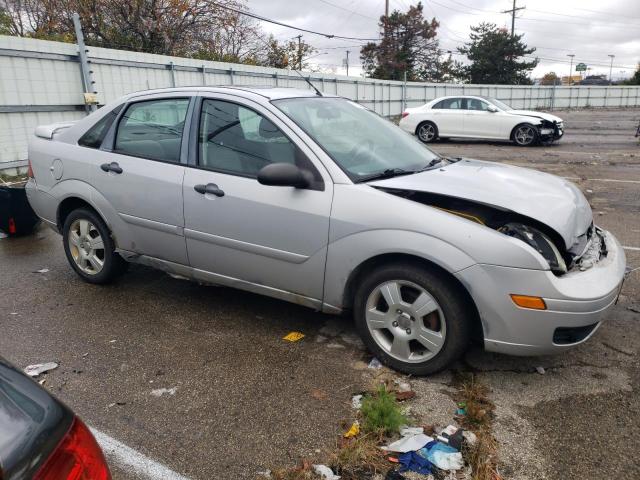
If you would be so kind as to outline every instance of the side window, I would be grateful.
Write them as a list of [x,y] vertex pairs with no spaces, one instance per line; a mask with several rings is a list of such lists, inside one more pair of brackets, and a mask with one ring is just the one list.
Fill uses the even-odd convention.
[[467,110],[486,111],[488,106],[489,105],[485,102],[481,100],[477,99],[467,99]]
[[118,153],[162,161],[176,163],[180,163],[180,154],[184,124],[189,101],[186,97],[179,99],[167,99],[143,101],[130,105],[120,120],[116,134],[115,151]]
[[441,109],[445,108],[444,105],[446,101],[447,100],[443,100],[439,102],[432,106],[432,109]]
[[463,108],[462,103],[462,99],[458,98],[451,98],[449,99],[445,99],[438,103],[440,109],[459,109]]
[[120,105],[104,116],[95,124],[78,140],[78,144],[82,146],[95,149],[99,149],[106,135],[121,109],[123,105]]
[[322,178],[304,153],[275,125],[269,120],[251,109],[230,102],[207,99],[203,101],[199,131],[199,153],[198,164],[203,168],[246,177],[256,178],[259,171],[265,166],[272,163],[289,163],[294,164],[313,173],[315,180],[312,189],[322,189]]

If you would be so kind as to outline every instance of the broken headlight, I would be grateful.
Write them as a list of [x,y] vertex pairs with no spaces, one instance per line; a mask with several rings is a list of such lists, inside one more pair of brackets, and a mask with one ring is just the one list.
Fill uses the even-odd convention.
[[536,229],[520,223],[509,223],[497,229],[502,233],[515,238],[519,239],[532,247],[546,259],[551,269],[554,273],[561,274],[567,272],[567,267],[564,259],[558,249],[549,237]]

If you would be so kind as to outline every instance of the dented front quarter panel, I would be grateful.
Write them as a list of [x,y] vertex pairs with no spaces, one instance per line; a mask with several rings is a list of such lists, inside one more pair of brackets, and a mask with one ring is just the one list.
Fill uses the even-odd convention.
[[581,191],[572,183],[560,177],[530,169],[505,164],[476,160],[464,159],[455,163],[413,175],[401,176],[370,183],[374,186],[402,190],[426,192],[465,199],[508,210],[529,217],[546,225],[558,233],[565,243],[566,250],[570,248],[589,227],[593,220],[591,208]]
[[539,254],[523,242],[471,221],[427,205],[386,193],[367,184],[335,185],[330,228],[325,287],[325,303],[338,308],[342,307],[345,286],[353,270],[368,259],[385,254],[405,254],[419,257],[432,262],[453,273],[478,263],[508,266],[536,270],[549,270],[548,264]]

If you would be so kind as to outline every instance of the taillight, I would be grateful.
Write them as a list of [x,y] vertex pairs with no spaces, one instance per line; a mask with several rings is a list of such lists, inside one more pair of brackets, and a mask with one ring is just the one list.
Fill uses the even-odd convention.
[[12,217],[10,217],[8,223],[8,233],[12,235],[15,235],[17,232],[16,224],[15,223],[15,219]]
[[27,171],[28,178],[34,178],[34,175],[32,167],[31,162],[32,161],[28,160],[28,173]]
[[80,419],[75,417],[70,429],[34,477],[35,480],[111,480],[111,475],[101,450],[92,434]]
[[408,116],[409,114],[408,112],[404,112],[401,114],[401,118],[404,118]]

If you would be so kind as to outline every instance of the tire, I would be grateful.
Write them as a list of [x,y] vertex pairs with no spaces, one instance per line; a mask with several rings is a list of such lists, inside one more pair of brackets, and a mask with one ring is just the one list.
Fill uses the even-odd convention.
[[520,124],[515,127],[512,134],[512,139],[516,145],[523,147],[533,146],[539,142],[539,136],[537,128],[533,124],[523,123],[525,124]]
[[424,143],[430,143],[434,141],[438,138],[438,128],[433,122],[429,121],[421,122],[416,129],[416,135],[418,139]]
[[[430,375],[448,367],[464,353],[470,343],[473,323],[473,311],[460,287],[442,274],[407,263],[398,263],[383,266],[371,272],[358,287],[354,300],[354,318],[357,329],[369,351],[387,366],[402,373],[414,375]],[[386,298],[401,299],[391,308]],[[401,288],[394,289],[394,284]]]
[[73,210],[67,217],[63,226],[63,244],[66,256],[71,266],[84,281],[94,284],[106,284],[111,282],[126,270],[127,262],[115,252],[115,244],[108,228],[104,222],[94,211],[84,208]]

